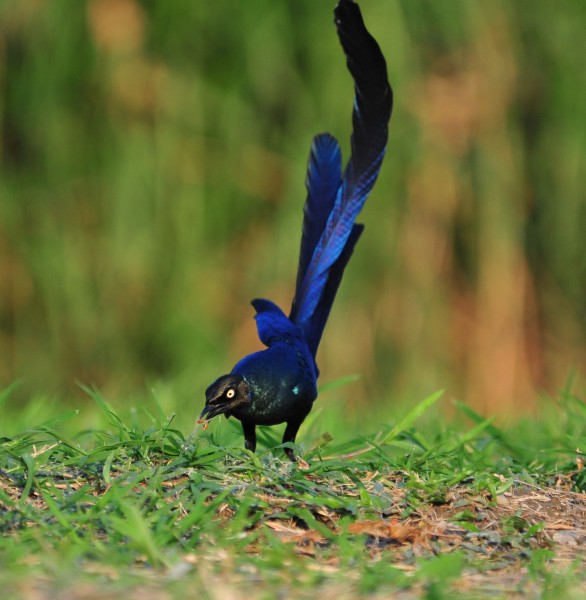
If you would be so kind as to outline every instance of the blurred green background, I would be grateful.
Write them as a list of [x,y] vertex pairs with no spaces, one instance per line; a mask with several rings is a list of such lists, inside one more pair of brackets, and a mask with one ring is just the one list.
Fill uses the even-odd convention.
[[[32,393],[78,406],[86,397],[75,382],[97,385],[114,405],[129,405],[151,388],[190,421],[201,408],[205,386],[243,355],[259,348],[249,299],[268,296],[287,310],[292,297],[300,232],[307,155],[313,134],[328,130],[340,139],[347,158],[353,89],[332,21],[333,2],[310,0],[139,1],[135,0],[3,0],[0,4],[0,386],[22,381],[9,400],[19,411]],[[396,99],[387,156],[378,182],[361,218],[367,227],[342,286],[318,355],[323,384],[353,373],[362,377],[335,392],[345,411],[358,415],[368,405],[392,407],[440,388],[486,413],[532,409],[541,391],[552,393],[586,365],[586,70],[584,66],[586,2],[362,0],[364,19],[384,51]]]

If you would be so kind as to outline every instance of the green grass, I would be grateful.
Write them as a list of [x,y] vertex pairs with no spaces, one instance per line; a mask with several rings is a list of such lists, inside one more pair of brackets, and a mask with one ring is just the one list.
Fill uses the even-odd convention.
[[[94,389],[85,388],[100,409],[103,428],[71,435],[79,415],[71,412],[1,440],[0,451],[0,583],[10,598],[89,593],[97,599],[133,591],[178,597],[188,589],[206,599],[231,594],[256,598],[316,596],[349,598],[399,592],[427,598],[503,597],[526,592],[544,598],[585,592],[580,546],[586,537],[586,484],[579,448],[586,448],[586,406],[568,393],[545,409],[544,417],[504,430],[460,404],[460,413],[468,417],[468,427],[424,422],[442,393],[432,395],[396,420],[380,427],[377,433],[353,438],[301,435],[301,462],[292,465],[284,457],[273,429],[265,428],[260,442],[271,447],[252,454],[243,450],[237,425],[218,418],[209,428],[185,435],[174,416],[165,417],[156,405],[122,419]],[[563,543],[569,536],[579,544]]]

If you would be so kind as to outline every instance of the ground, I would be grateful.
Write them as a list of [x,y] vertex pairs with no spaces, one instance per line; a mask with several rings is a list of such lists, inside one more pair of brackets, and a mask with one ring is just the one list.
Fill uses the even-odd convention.
[[[72,441],[46,425],[0,441],[0,554],[5,568],[0,575],[0,582],[8,597],[85,599],[186,597],[225,598],[319,597],[324,598],[430,598],[547,597],[580,598],[586,596],[586,578],[583,574],[586,533],[586,500],[582,454],[567,431],[568,446],[534,460],[536,450],[512,443],[514,439],[481,418],[471,431],[450,430],[430,438],[411,425],[422,412],[421,407],[369,439],[361,438],[337,444],[325,434],[308,446],[296,464],[289,463],[279,447],[253,455],[236,444],[220,444],[218,430],[233,431],[224,421],[188,437],[164,422],[147,429],[127,426],[114,412],[109,412],[110,431],[85,433],[91,440]],[[260,439],[268,446],[279,444],[268,429]]]

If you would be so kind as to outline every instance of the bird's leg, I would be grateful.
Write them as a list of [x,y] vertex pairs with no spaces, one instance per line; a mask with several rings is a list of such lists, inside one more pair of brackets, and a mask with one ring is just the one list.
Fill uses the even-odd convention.
[[245,440],[245,449],[252,451],[250,452],[255,452],[256,446],[256,433],[254,424],[246,423],[242,422],[242,426]]
[[[283,443],[289,442],[294,443],[294,442],[302,421],[288,421],[286,427],[283,438]],[[284,451],[288,457],[292,462],[297,462],[292,448],[285,448]]]

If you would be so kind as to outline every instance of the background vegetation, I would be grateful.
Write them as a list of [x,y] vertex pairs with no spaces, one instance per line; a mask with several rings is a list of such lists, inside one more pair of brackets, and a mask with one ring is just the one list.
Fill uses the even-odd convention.
[[[339,137],[347,157],[352,89],[332,23],[332,2],[259,0],[207,2],[114,0],[68,1],[6,0],[0,3],[0,384],[23,381],[8,401],[20,411],[31,393],[72,401],[85,397],[74,381],[97,385],[118,406],[155,387],[161,404],[190,416],[198,412],[206,385],[242,355],[258,347],[249,298],[264,295],[288,308],[294,282],[307,156],[312,135],[325,129]],[[441,387],[484,412],[531,408],[540,390],[555,390],[586,363],[586,207],[583,175],[586,171],[586,71],[582,62],[586,5],[582,0],[558,2],[444,2],[363,0],[366,23],[383,48],[396,97],[388,154],[378,184],[362,216],[367,228],[342,288],[318,357],[324,383],[355,372],[363,377],[337,394],[350,413],[368,405],[419,397]]]

